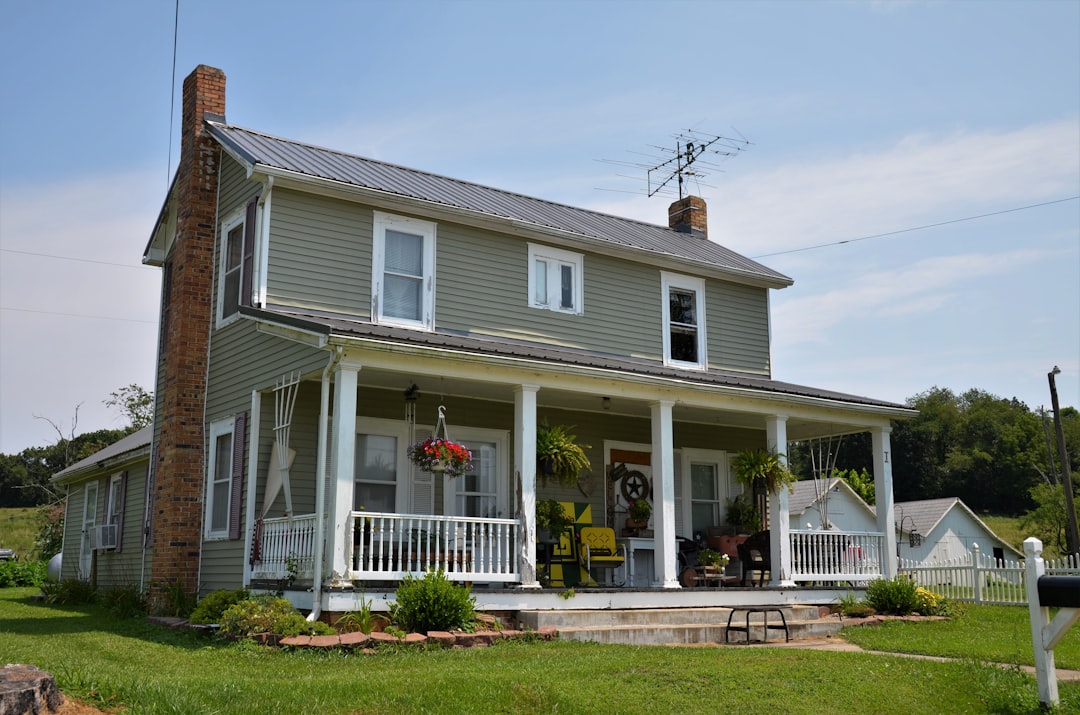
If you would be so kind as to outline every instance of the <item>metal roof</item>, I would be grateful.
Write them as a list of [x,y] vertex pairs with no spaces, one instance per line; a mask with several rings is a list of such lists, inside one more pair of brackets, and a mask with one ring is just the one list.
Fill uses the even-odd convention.
[[601,369],[720,387],[728,387],[832,401],[849,404],[915,412],[906,406],[880,400],[783,382],[745,373],[713,370],[702,371],[671,368],[655,362],[523,341],[485,336],[465,335],[443,331],[421,331],[375,324],[365,321],[280,306],[271,306],[266,309],[240,307],[241,312],[252,317],[324,334],[350,338],[367,338],[416,346],[457,350],[492,356],[540,361],[565,365]]
[[235,156],[252,168],[263,167],[374,190],[492,217],[510,220],[608,243],[612,246],[697,262],[713,270],[720,269],[766,283],[771,287],[784,287],[793,283],[792,279],[714,242],[660,226],[574,207],[291,140],[280,138],[220,121],[207,120],[211,135]]
[[139,456],[142,451],[148,455],[153,435],[153,426],[146,426],[106,447],[57,473],[52,477],[52,481],[59,483],[73,478],[84,472],[106,467],[106,462],[116,462]]

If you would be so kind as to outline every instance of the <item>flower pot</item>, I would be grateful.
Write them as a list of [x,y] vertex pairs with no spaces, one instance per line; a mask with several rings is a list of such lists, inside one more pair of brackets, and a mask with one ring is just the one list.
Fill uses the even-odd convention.
[[648,527],[648,519],[642,520],[634,519],[628,517],[625,524],[626,528],[633,528],[640,529]]

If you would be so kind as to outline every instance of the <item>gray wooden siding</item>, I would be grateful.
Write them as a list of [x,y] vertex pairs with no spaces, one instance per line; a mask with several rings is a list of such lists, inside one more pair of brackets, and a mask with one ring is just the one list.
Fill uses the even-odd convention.
[[237,210],[243,208],[252,196],[256,195],[261,190],[261,184],[248,179],[244,167],[229,156],[223,152],[221,163],[221,170],[219,180],[218,207],[218,238],[220,244],[220,224]]
[[706,286],[706,319],[709,339],[708,350],[710,367],[714,369],[734,370],[769,375],[771,370],[770,360],[768,298],[766,289],[718,281],[709,281]]
[[[96,582],[98,589],[147,586],[141,579],[149,577],[150,552],[142,550],[142,531],[145,515],[146,481],[149,462],[145,460],[135,464],[101,473],[69,487],[64,526],[64,549],[61,570],[61,579],[78,578],[82,533],[82,524],[86,485],[91,482],[97,482],[96,524],[104,524],[107,485],[112,475],[124,470],[128,472],[124,509],[122,551],[103,550],[98,552]],[[142,567],[144,559],[147,567],[145,574]],[[83,578],[88,578],[90,574],[82,574]]]
[[[658,361],[662,360],[662,326],[664,303],[660,294],[660,271],[656,267],[596,254],[584,253],[584,315],[571,315],[528,307],[528,240],[444,221],[437,222],[435,319],[437,328],[465,333],[496,336]],[[363,205],[276,188],[272,200],[267,300],[272,303],[370,318],[372,210]],[[769,373],[767,289],[709,280],[706,291],[710,368]]]
[[271,233],[268,263],[267,302],[354,315],[370,319],[372,228],[372,210],[344,202],[288,190],[274,189],[271,200]]
[[[261,416],[258,446],[249,445],[248,460],[258,458],[257,470],[264,482],[273,436],[274,405],[272,388],[277,377],[296,371],[304,375],[321,372],[327,362],[327,354],[317,349],[258,332],[253,321],[242,319],[212,332],[206,411],[206,425],[251,409],[252,391],[262,391]],[[200,591],[239,587],[245,558],[244,539],[204,541],[200,575]],[[242,503],[246,505],[247,492],[252,485],[245,475]],[[299,468],[307,457],[298,456]],[[297,428],[297,436],[303,436],[303,428]]]

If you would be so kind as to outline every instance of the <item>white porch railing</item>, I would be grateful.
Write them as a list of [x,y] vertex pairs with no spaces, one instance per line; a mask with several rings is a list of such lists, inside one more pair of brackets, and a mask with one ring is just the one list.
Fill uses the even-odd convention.
[[885,539],[883,534],[874,532],[845,532],[833,530],[819,530],[813,531],[791,530],[789,543],[791,551],[792,580],[799,582],[830,581],[862,582],[883,577],[884,551]]
[[[1022,605],[1027,603],[1025,565],[1023,561],[994,559],[991,555],[981,553],[978,545],[974,545],[971,553],[957,558],[936,562],[920,562],[901,558],[898,572],[911,576],[917,584],[951,600],[1004,605]],[[1045,561],[1047,575],[1080,575],[1080,562],[1074,556],[1061,559]]]
[[357,580],[398,580],[409,574],[418,576],[431,569],[442,569],[450,580],[477,582],[516,582],[520,580],[517,561],[519,520],[383,513],[360,511],[350,514],[350,532],[354,535],[347,544],[350,569],[347,578]]
[[316,518],[315,514],[263,519],[257,538],[257,557],[252,565],[252,579],[284,579],[292,575],[296,577],[309,579],[313,577],[313,571],[315,544]]

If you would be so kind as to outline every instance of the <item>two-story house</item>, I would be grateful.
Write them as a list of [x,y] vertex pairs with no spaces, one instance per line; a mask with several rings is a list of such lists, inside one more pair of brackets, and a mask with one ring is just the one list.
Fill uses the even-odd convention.
[[[231,124],[225,118],[225,75],[200,65],[184,82],[181,162],[143,257],[163,270],[156,417],[141,486],[127,489],[128,524],[143,525],[142,551],[128,543],[123,554],[101,553],[98,568],[125,555],[160,600],[171,583],[202,592],[293,574],[306,588],[291,595],[299,606],[338,611],[356,608],[360,584],[391,580],[436,565],[483,590],[488,601],[529,602],[537,583],[534,504],[552,497],[589,509],[592,523],[622,527],[627,499],[610,468],[623,463],[647,479],[644,494],[654,505],[647,541],[651,555],[635,582],[645,588],[679,590],[676,540],[724,523],[726,499],[741,491],[730,477],[729,458],[747,447],[785,451],[788,441],[870,430],[873,436],[879,515],[892,514],[890,419],[911,416],[901,405],[777,381],[771,376],[769,292],[792,284],[790,278],[708,240],[705,202],[692,196],[671,204],[667,225],[650,225],[276,137]],[[575,486],[545,486],[537,477],[536,434],[542,423],[572,425],[592,464]],[[473,450],[473,471],[454,480],[413,468],[406,449],[435,428],[442,407],[448,435]],[[792,586],[801,578],[792,557],[786,491],[770,499],[774,585]],[[90,480],[109,477],[84,466],[60,478],[72,489],[68,512],[82,514]],[[889,517],[878,518],[881,572],[895,573],[895,538]],[[75,574],[80,537],[78,519],[69,520],[65,575]]]

